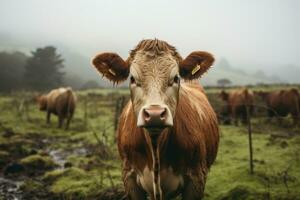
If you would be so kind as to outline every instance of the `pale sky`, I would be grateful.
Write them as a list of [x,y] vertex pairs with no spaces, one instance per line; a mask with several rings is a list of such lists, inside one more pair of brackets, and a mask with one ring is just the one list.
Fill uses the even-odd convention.
[[134,0],[15,0],[0,0],[0,33],[24,40],[34,41],[38,44],[46,45],[60,43],[86,56],[92,57],[97,51],[110,51],[117,52],[125,58],[130,50],[142,39],[149,38],[156,38],[164,40],[175,46],[184,57],[193,50],[204,50],[212,52],[217,58],[226,57],[232,65],[238,66],[242,65],[249,70],[262,68],[272,70],[272,65],[290,64],[299,65],[300,35],[300,1],[296,0],[184,0],[154,0],[148,1]]

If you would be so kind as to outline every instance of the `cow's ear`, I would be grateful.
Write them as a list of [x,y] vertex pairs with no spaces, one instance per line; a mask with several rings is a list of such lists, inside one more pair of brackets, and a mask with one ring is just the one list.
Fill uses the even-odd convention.
[[196,51],[194,52],[193,52],[189,55],[183,60],[179,63],[181,77],[185,79],[185,80],[189,80],[196,79],[202,76],[212,65],[214,61],[214,59],[213,55],[207,52],[201,51]]
[[114,53],[104,53],[96,55],[93,59],[92,63],[97,70],[104,76],[111,81],[112,81],[117,84],[121,82],[126,80],[129,74],[129,67],[128,63],[123,60],[120,56]]

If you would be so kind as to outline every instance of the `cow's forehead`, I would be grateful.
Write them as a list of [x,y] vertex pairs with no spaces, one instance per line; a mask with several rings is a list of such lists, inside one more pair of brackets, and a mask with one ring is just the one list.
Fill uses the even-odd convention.
[[170,76],[170,74],[177,73],[178,71],[178,65],[177,61],[171,54],[167,52],[160,55],[152,54],[150,53],[152,52],[145,52],[141,51],[143,52],[138,52],[135,56],[131,64],[130,70],[133,75],[135,75],[139,77],[149,77],[147,76],[161,77],[161,78]]

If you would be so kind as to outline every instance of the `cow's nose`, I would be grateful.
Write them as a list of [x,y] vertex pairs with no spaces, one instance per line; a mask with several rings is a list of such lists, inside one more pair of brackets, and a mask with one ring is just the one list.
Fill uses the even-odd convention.
[[167,115],[167,109],[158,105],[152,105],[143,109],[143,117],[145,124],[146,127],[157,127],[164,126],[166,125]]

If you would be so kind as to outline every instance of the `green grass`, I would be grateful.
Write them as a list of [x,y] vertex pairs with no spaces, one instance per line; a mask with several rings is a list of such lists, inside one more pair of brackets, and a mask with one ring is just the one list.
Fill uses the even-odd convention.
[[[103,189],[114,186],[122,185],[121,178],[121,166],[115,142],[114,125],[114,105],[116,97],[123,95],[128,95],[128,90],[118,90],[118,94],[111,89],[103,90],[78,91],[78,103],[75,115],[68,131],[57,129],[57,118],[53,115],[49,126],[45,123],[46,114],[38,110],[34,102],[28,101],[28,111],[20,107],[22,100],[31,98],[31,93],[0,96],[0,123],[5,127],[13,130],[13,134],[0,134],[0,169],[12,157],[19,162],[33,163],[38,160],[46,163],[50,160],[43,160],[39,155],[49,157],[48,152],[52,150],[63,152],[63,159],[72,165],[68,168],[58,168],[51,170],[32,179],[26,179],[26,185],[21,186],[26,191],[36,191],[42,188],[63,199],[92,199]],[[267,124],[257,119],[253,119],[254,175],[249,174],[249,161],[248,138],[246,127],[220,126],[221,134],[218,156],[208,175],[205,193],[205,200],[224,199],[295,199],[300,196],[300,139],[299,128],[279,127],[275,122]],[[297,133],[293,137],[285,138],[276,138],[269,136],[277,132],[284,133]],[[79,149],[86,149],[86,153],[75,152]],[[208,90],[208,93],[220,92],[216,89]],[[101,141],[101,145],[95,136],[95,133]],[[104,147],[109,152],[102,152]],[[0,128],[1,133],[6,131]],[[91,93],[98,94],[94,97]]]
[[[100,107],[101,103],[114,105],[115,99],[103,102],[89,100],[85,107],[85,101],[86,95],[90,92],[84,91],[78,93],[79,99],[76,109],[76,113],[68,131],[57,128],[57,117],[52,115],[50,126],[46,124],[46,113],[39,111],[37,105],[33,102],[28,102],[28,111],[18,111],[20,105],[22,101],[18,95],[4,96],[0,98],[0,107],[1,111],[0,118],[0,122],[2,126],[13,130],[13,134],[9,136],[0,135],[0,149],[2,145],[5,148],[0,150],[0,164],[6,165],[8,154],[15,154],[14,158],[26,167],[34,167],[38,163],[46,166],[52,165],[52,159],[47,155],[48,151],[55,150],[66,153],[64,160],[70,163],[75,167],[50,171],[43,176],[36,178],[44,180],[44,177],[52,176],[55,177],[54,181],[48,181],[46,185],[50,192],[66,199],[82,199],[89,198],[98,194],[103,189],[114,185],[121,184],[121,178],[120,163],[117,157],[116,145],[114,145],[114,128],[113,124],[114,120],[114,106],[106,107]],[[109,158],[103,153],[95,136],[96,133],[98,137],[109,150]],[[33,190],[37,189],[36,184],[33,180],[28,187],[23,187],[25,191]],[[86,149],[87,153],[83,155],[77,155],[77,149]],[[110,95],[111,91],[99,91],[100,94],[105,94]],[[38,154],[31,155],[31,150],[36,150]],[[42,141],[46,140],[45,145]],[[3,131],[0,127],[1,133]]]
[[[272,199],[281,196],[300,196],[300,160],[299,156],[300,144],[300,135],[290,139],[285,140],[288,146],[284,148],[279,144],[283,141],[271,142],[270,135],[266,134],[253,134],[254,175],[250,175],[248,141],[248,136],[245,127],[220,126],[222,132],[218,155],[216,162],[212,167],[209,174],[206,187],[206,199],[217,199],[229,191],[239,187],[244,187],[250,190],[254,193],[269,193]],[[288,169],[287,183],[289,188],[289,194],[283,180],[283,173]]]

